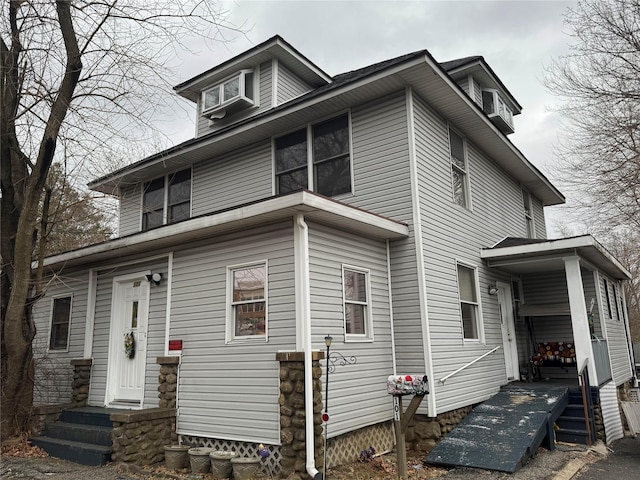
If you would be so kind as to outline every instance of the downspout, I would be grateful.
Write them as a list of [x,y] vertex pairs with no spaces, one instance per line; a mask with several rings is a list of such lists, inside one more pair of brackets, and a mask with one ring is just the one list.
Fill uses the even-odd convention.
[[298,285],[300,296],[297,300],[301,316],[300,323],[302,334],[302,346],[304,351],[305,397],[306,471],[314,480],[322,480],[324,475],[315,467],[315,455],[313,401],[312,352],[311,318],[310,299],[309,260],[308,228],[302,213],[297,213],[295,217],[296,229],[294,237],[296,244],[296,281]]
[[387,267],[388,289],[389,312],[391,341],[392,359],[393,374],[397,375],[396,358],[395,334],[394,329],[393,303],[392,290],[391,273],[391,269],[390,246],[388,238],[386,241]]

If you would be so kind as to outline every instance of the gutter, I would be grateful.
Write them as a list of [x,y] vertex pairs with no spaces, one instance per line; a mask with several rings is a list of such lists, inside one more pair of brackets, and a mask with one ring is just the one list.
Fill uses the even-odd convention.
[[323,474],[316,469],[315,458],[313,400],[312,353],[311,318],[310,299],[308,227],[302,213],[296,213],[295,218],[295,246],[296,252],[295,256],[296,266],[296,284],[299,289],[296,293],[301,293],[297,299],[298,311],[300,315],[301,333],[300,343],[304,351],[305,393],[305,424],[306,472],[315,480],[323,480]]

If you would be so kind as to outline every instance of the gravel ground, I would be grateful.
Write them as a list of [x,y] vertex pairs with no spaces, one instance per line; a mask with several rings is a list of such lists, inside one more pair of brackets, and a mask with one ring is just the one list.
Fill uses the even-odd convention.
[[[102,467],[88,467],[50,457],[40,458],[24,458],[4,456],[0,459],[0,479],[50,480],[152,480],[169,479],[182,480],[203,478],[202,476],[172,474],[161,469],[153,471],[112,464]],[[457,468],[446,471],[439,470],[437,477],[447,480],[469,480],[473,479],[490,480],[552,480],[571,460],[579,459],[588,463],[604,458],[582,446],[566,445],[559,444],[554,452],[541,448],[538,453],[525,467],[513,474],[504,473],[465,468]],[[366,464],[355,463],[346,468],[342,467],[330,470],[328,478],[332,480],[372,479],[389,480],[397,478],[395,474],[390,474],[368,469]],[[424,467],[417,463],[409,467],[409,479],[433,478]],[[388,455],[388,462],[394,464],[394,456]],[[214,478],[206,474],[205,480]]]

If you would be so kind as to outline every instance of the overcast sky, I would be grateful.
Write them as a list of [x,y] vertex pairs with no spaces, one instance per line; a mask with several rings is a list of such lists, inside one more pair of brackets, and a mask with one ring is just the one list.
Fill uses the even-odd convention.
[[[559,117],[549,109],[558,101],[547,92],[542,83],[544,68],[552,59],[566,53],[570,39],[563,21],[563,12],[574,2],[560,1],[373,1],[237,1],[223,3],[229,13],[229,20],[247,29],[246,38],[240,35],[225,44],[209,44],[195,38],[191,43],[193,51],[180,56],[179,82],[188,79],[278,34],[328,74],[334,75],[417,50],[427,49],[438,62],[474,55],[482,55],[524,109],[514,120],[516,132],[509,137],[532,163],[552,180],[553,149],[557,141]],[[193,123],[171,130],[172,140],[177,143],[193,136]]]

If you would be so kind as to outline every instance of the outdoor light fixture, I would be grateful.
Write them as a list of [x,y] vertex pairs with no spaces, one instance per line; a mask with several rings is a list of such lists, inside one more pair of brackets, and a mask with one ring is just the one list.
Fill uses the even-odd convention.
[[152,282],[156,285],[159,285],[162,279],[162,273],[157,272],[155,273],[146,274],[145,276],[148,282]]
[[489,295],[497,295],[497,294],[499,290],[497,286],[491,285],[490,284],[488,291]]
[[[329,349],[332,343],[332,337],[329,335],[328,335],[324,337],[326,347]],[[327,360],[329,357],[329,353],[327,350]]]

